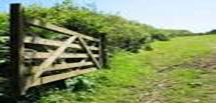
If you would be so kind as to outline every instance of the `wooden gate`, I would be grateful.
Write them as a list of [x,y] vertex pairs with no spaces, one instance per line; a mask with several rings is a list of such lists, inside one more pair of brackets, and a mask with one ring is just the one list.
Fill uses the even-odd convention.
[[[18,96],[23,95],[29,88],[40,85],[50,83],[56,81],[63,80],[75,76],[94,71],[101,68],[106,63],[105,42],[105,35],[98,36],[98,38],[93,37],[82,34],[62,27],[56,26],[52,24],[42,22],[38,20],[26,20],[23,15],[23,10],[20,4],[12,4],[10,14],[10,37],[11,71],[11,82],[13,86],[13,95]],[[44,38],[37,34],[34,29],[46,30],[61,35],[59,38],[51,39]]]

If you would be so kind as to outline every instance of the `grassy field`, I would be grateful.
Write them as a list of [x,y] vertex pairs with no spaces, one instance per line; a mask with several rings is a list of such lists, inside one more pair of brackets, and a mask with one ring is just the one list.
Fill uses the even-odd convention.
[[156,42],[152,44],[154,51],[140,51],[140,53],[136,54],[129,53],[125,52],[116,53],[114,57],[111,61],[111,69],[97,71],[97,72],[86,75],[87,76],[78,77],[71,81],[68,82],[72,84],[76,81],[82,80],[80,85],[84,91],[79,91],[73,92],[69,89],[70,90],[51,90],[47,92],[40,94],[43,96],[36,101],[38,103],[216,103],[216,77],[215,73],[214,66],[211,60],[214,60],[214,54],[216,54],[216,36],[195,36],[193,37],[182,37],[176,38],[166,42]]

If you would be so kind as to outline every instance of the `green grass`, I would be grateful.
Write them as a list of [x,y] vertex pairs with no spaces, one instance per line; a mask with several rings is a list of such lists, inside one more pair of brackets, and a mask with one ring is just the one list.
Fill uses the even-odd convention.
[[154,51],[141,51],[137,54],[122,52],[116,53],[110,64],[112,68],[107,70],[102,70],[89,74],[84,77],[87,81],[93,85],[85,91],[73,92],[69,90],[64,90],[50,91],[43,93],[41,98],[36,102],[43,103],[143,103],[148,102],[171,103],[216,103],[216,83],[214,72],[214,70],[210,70],[205,68],[201,68],[190,65],[188,65],[192,63],[197,59],[206,59],[216,51],[216,36],[195,36],[193,37],[181,37],[173,39],[167,42],[156,42],[152,44]]

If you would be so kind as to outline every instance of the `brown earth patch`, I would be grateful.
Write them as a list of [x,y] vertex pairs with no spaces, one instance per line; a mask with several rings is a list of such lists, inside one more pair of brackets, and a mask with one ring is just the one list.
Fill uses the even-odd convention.
[[214,55],[213,55],[210,57],[199,59],[195,60],[192,64],[191,62],[191,66],[200,68],[205,69],[212,69],[216,70],[216,54]]

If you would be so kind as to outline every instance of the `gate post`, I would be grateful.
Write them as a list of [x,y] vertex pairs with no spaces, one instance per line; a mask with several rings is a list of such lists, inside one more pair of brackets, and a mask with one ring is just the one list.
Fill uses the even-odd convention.
[[24,72],[23,67],[24,67],[23,63],[23,59],[22,55],[24,51],[23,49],[24,45],[23,41],[24,37],[24,29],[22,9],[21,4],[11,4],[10,7],[10,72],[11,90],[11,95],[15,97],[18,97],[22,95],[24,90],[22,89],[24,88],[23,81]]
[[107,68],[108,67],[107,60],[107,46],[106,48],[107,43],[106,34],[104,33],[103,32],[100,36],[100,62],[102,66],[102,67]]

